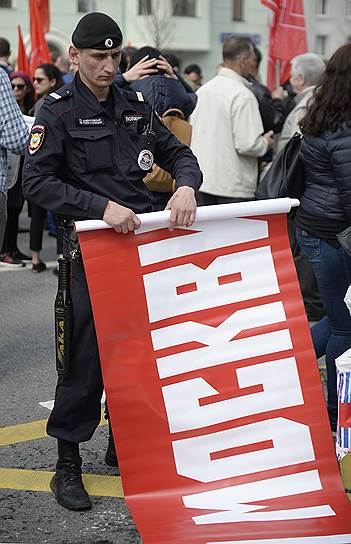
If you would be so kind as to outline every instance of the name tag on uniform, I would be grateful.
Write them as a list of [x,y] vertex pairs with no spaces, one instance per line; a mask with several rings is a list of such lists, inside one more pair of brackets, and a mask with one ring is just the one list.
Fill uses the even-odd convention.
[[80,126],[101,126],[105,125],[105,121],[104,118],[100,117],[96,118],[86,118],[88,119],[79,118],[76,120],[79,127]]
[[126,125],[131,124],[137,122],[141,119],[143,119],[143,116],[138,114],[125,114],[124,117],[124,121]]

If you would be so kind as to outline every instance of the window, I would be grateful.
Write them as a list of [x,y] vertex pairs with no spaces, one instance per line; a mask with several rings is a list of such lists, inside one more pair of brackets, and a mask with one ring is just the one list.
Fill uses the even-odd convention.
[[351,17],[351,0],[347,0],[346,3],[346,15],[349,17]]
[[172,0],[172,11],[174,16],[182,16],[195,17],[196,13],[196,0]]
[[317,35],[316,38],[316,53],[322,56],[325,56],[327,53],[327,36],[323,35]]
[[96,11],[96,1],[94,0],[78,0],[77,5],[77,11],[81,13],[87,13],[91,12]]
[[138,3],[138,14],[141,15],[151,15],[152,13],[152,0],[139,0]]
[[242,21],[243,19],[243,0],[233,0],[233,21]]
[[12,8],[12,4],[11,0],[0,0],[0,8]]
[[316,0],[316,14],[319,15],[326,15],[328,14],[329,0]]

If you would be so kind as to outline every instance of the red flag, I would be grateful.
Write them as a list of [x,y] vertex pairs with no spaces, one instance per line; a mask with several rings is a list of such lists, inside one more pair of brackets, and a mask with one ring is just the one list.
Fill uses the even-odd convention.
[[[34,0],[34,1],[37,5],[39,13],[41,24],[43,31],[44,35],[49,31],[50,27],[49,3],[49,0]],[[30,33],[32,36],[32,21],[31,19],[30,26]],[[32,0],[29,1],[32,2]]]
[[37,0],[29,0],[30,10],[31,45],[30,68],[30,74],[33,75],[36,68],[39,64],[51,62],[51,56],[42,26]]
[[307,41],[304,12],[303,0],[261,0],[261,3],[273,11],[273,16],[270,25],[269,50],[269,59],[267,79],[267,83],[270,88],[276,87],[276,71],[277,61],[280,61],[280,83],[283,83],[289,77],[290,69],[290,62],[295,56],[307,52]]
[[27,57],[23,40],[20,25],[17,26],[18,34],[18,45],[17,66],[18,70],[26,73],[29,75],[30,73],[28,57]]

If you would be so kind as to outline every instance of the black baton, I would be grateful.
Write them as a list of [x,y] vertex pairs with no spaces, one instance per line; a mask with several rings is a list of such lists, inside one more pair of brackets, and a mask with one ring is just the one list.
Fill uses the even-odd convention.
[[58,259],[59,266],[58,283],[58,289],[55,301],[54,309],[55,325],[56,366],[57,371],[60,376],[67,375],[69,370],[70,348],[72,329],[72,301],[70,289],[71,271],[71,261],[64,257]]

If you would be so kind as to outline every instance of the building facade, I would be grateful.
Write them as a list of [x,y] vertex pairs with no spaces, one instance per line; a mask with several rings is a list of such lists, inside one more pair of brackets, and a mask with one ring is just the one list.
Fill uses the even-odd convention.
[[304,5],[308,31],[308,38],[310,50],[323,56],[323,58],[328,59],[336,49],[345,43],[351,41],[351,0],[305,0]]
[[[162,49],[175,53],[180,58],[182,68],[191,63],[197,63],[201,65],[206,80],[210,78],[216,73],[217,66],[221,61],[222,42],[228,34],[249,35],[261,50],[265,60],[268,46],[268,34],[269,10],[262,5],[260,0],[50,0],[51,27],[47,37],[51,49],[60,52],[67,50],[73,28],[81,17],[89,11],[101,11],[109,14],[118,21],[123,30],[125,43],[139,47],[143,45],[155,45]],[[351,39],[351,0],[305,0],[305,10],[308,34],[309,49],[328,58],[337,47]],[[28,52],[30,51],[28,0],[0,0],[0,36],[6,37],[11,42],[15,61],[17,49],[17,25],[20,24]],[[261,69],[261,74],[263,81],[266,71],[266,63],[264,59]]]

